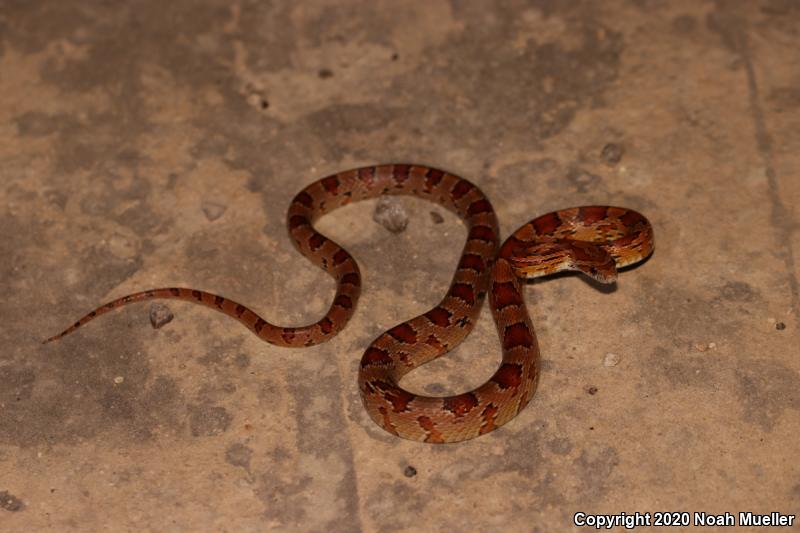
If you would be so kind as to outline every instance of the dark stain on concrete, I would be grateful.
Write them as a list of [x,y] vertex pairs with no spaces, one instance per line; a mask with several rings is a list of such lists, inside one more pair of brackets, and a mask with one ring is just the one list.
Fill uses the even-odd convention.
[[249,367],[251,361],[250,356],[245,353],[238,353],[235,357],[234,362],[235,366],[243,370]]
[[698,20],[692,15],[685,14],[675,17],[672,21],[672,27],[677,33],[685,35],[690,34],[698,28]]
[[772,89],[766,99],[771,107],[773,112],[779,113],[792,111],[800,108],[800,88],[796,87],[780,87]]
[[[529,41],[522,52],[493,53],[494,60],[469,62],[462,60],[435,74],[431,82],[441,81],[442,88],[457,84],[465,89],[464,94],[469,100],[469,108],[482,117],[484,131],[491,132],[495,142],[509,136],[520,136],[535,141],[549,138],[559,133],[570,123],[579,109],[603,105],[603,93],[618,75],[619,59],[624,46],[622,35],[588,18],[571,20],[569,26],[570,38],[579,40],[582,44],[574,48],[565,48],[562,43]],[[484,57],[488,42],[504,42],[507,47],[509,42],[497,36],[518,31],[521,21],[511,9],[500,17],[487,20],[481,17],[480,28],[469,25],[475,20],[469,15],[465,33],[432,52],[437,56],[454,57]],[[512,113],[504,116],[501,123],[493,109],[498,101],[507,102],[513,109]],[[458,117],[462,110],[452,108],[452,102],[441,101],[442,116]],[[426,86],[427,96],[437,92],[435,86]]]
[[81,343],[88,348],[76,350],[63,341],[58,345],[42,349],[48,351],[47,363],[31,367],[1,367],[0,372],[0,385],[7,407],[0,419],[0,442],[24,447],[37,446],[47,443],[69,444],[112,430],[136,441],[150,440],[159,427],[179,428],[180,422],[177,413],[181,400],[177,384],[166,375],[149,378],[150,370],[133,353],[123,350],[109,353],[92,347],[93,342],[87,338]]
[[309,475],[297,473],[289,480],[277,483],[273,472],[263,473],[259,478],[259,482],[255,491],[264,506],[264,515],[266,519],[278,521],[288,527],[301,525],[307,517],[309,511],[313,510],[314,506],[311,495],[307,493],[314,479]]
[[34,384],[36,380],[36,375],[34,371],[31,367],[26,367],[2,366],[0,370],[0,403],[7,405],[22,401],[31,399]]
[[553,453],[557,455],[567,455],[573,450],[574,444],[572,440],[568,438],[564,437],[556,437],[552,439],[547,443],[548,449]]
[[138,440],[146,441],[152,439],[157,428],[164,427],[174,430],[180,427],[180,423],[178,419],[178,409],[180,394],[177,386],[174,380],[165,376],[158,376],[152,382],[147,384],[140,391],[136,385],[126,386],[124,381],[119,385],[110,385],[103,387],[99,397],[99,403],[103,411],[104,417],[110,422],[122,425],[128,434]]
[[[120,257],[112,253],[107,244],[103,243],[97,243],[75,253],[79,256],[76,262],[81,265],[79,286],[86,287],[85,294],[95,295],[93,304],[87,309],[75,309],[69,294],[62,295],[64,303],[59,305],[57,316],[68,317],[70,321],[79,317],[76,313],[81,315],[104,303],[107,294],[133,275],[141,268],[142,260],[138,255],[131,258]],[[89,328],[107,327],[114,320],[118,321],[123,317],[128,320],[141,318],[143,323],[147,321],[147,308],[143,305],[133,305],[101,318],[84,327]]]
[[59,3],[48,4],[44,3],[32,4],[28,2],[11,0],[3,3],[4,13],[9,21],[13,20],[13,24],[6,25],[2,41],[12,42],[13,46],[27,53],[39,53],[55,39],[66,38],[72,35],[76,27],[87,25],[91,22],[91,17],[82,10],[73,9],[65,4]]
[[406,481],[395,481],[382,483],[366,497],[364,508],[368,516],[377,517],[391,513],[397,518],[390,523],[383,523],[382,530],[388,531],[399,531],[412,530],[419,526],[416,517],[424,515],[431,499],[422,494]]
[[348,133],[371,133],[384,127],[398,114],[403,111],[399,108],[394,108],[385,104],[377,105],[361,104],[357,105],[351,104],[337,104],[309,114],[306,118],[309,127],[324,131],[339,132],[345,134],[345,138]]
[[580,471],[576,474],[582,481],[578,490],[580,497],[576,500],[585,503],[605,501],[605,496],[614,486],[612,475],[619,465],[619,453],[614,447],[604,447],[594,450],[584,450],[574,461],[574,466]]
[[749,303],[759,298],[758,292],[749,283],[738,281],[732,281],[726,283],[719,291],[720,297],[725,300],[732,302],[743,303]]
[[233,419],[233,416],[224,407],[212,405],[201,404],[201,405],[188,405],[189,426],[193,437],[206,437],[219,435],[224,433],[228,430]]
[[[231,338],[219,339],[214,340],[208,349],[207,353],[196,358],[196,362],[212,370],[217,373],[222,377],[230,377],[235,375],[241,370],[247,367],[247,363],[249,363],[249,356],[239,351],[243,342],[241,337],[233,336]],[[232,320],[227,320],[227,317],[209,309],[209,315],[208,320],[220,320],[229,325],[232,332],[241,332],[242,328],[241,324]],[[249,333],[245,328],[244,333]],[[242,364],[243,360],[246,364]]]
[[249,472],[251,459],[253,454],[253,450],[244,444],[238,442],[230,445],[227,449],[225,455],[226,462],[234,466],[240,467]]
[[[715,294],[701,288],[696,290],[675,285],[668,280],[657,281],[643,276],[639,278],[641,297],[636,299],[636,308],[623,319],[632,323],[638,322],[638,317],[649,314],[654,316],[652,327],[657,338],[666,340],[671,346],[663,346],[673,352],[672,358],[698,342],[710,342],[720,338],[735,339],[743,332],[739,316],[730,312],[725,308],[731,303],[718,295],[722,289]],[[744,294],[742,288],[735,285],[731,292],[735,296]],[[666,355],[658,351],[658,359]],[[652,302],[657,302],[654,310]]]
[[597,191],[603,189],[603,178],[600,176],[578,167],[573,167],[568,170],[566,179],[576,194],[585,194],[591,190],[596,195]]
[[641,366],[648,369],[646,381],[659,382],[659,388],[692,387],[708,388],[719,382],[719,377],[714,374],[715,363],[720,364],[718,357],[711,360],[709,356],[700,356],[682,355],[673,350],[658,346],[645,361],[640,362]]
[[774,361],[761,359],[763,360],[751,360],[745,365],[741,365],[735,370],[737,394],[744,410],[743,417],[746,422],[752,425],[756,425],[764,431],[770,432],[787,411],[800,412],[800,389],[796,386],[800,379],[800,375],[794,370]]
[[28,111],[20,115],[17,115],[14,120],[16,124],[19,135],[26,137],[37,138],[63,132],[74,132],[79,126],[73,115],[64,113],[49,114],[41,112],[32,111]]
[[[270,72],[293,67],[292,58],[300,43],[297,37],[298,32],[303,32],[304,36],[313,40],[324,34],[313,31],[314,24],[298,28],[296,22],[291,18],[292,10],[288,4],[273,4],[266,7],[262,4],[244,4],[242,8],[240,19],[240,32],[251,46],[256,46],[265,50],[271,50],[270,54],[249,54],[247,66],[255,71],[266,71]],[[336,26],[329,26],[330,21],[323,15],[319,20],[319,27],[335,30]],[[231,15],[225,15],[224,19],[229,19]]]

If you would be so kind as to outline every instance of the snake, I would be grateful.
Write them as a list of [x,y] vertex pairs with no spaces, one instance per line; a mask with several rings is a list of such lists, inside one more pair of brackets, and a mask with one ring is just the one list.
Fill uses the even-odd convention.
[[[528,404],[536,391],[541,371],[537,337],[523,297],[523,281],[563,271],[577,271],[603,284],[615,283],[619,269],[647,259],[655,247],[651,223],[635,210],[610,206],[582,206],[555,211],[529,220],[500,244],[498,219],[486,195],[473,183],[455,174],[429,166],[412,164],[382,164],[342,171],[313,182],[294,196],[287,213],[288,232],[297,250],[335,279],[336,293],[325,315],[313,324],[289,327],[272,324],[246,306],[228,298],[202,290],[176,287],[151,289],[123,296],[96,308],[62,332],[42,342],[47,343],[66,336],[102,314],[131,303],[154,299],[177,299],[204,305],[237,319],[262,340],[284,347],[305,347],[328,341],[343,329],[353,315],[361,292],[361,275],[357,262],[343,247],[313,228],[316,220],[340,206],[383,195],[410,195],[431,201],[458,215],[467,228],[467,237],[455,273],[444,297],[435,307],[382,333],[367,348],[360,361],[357,386],[364,406],[371,419],[390,434],[410,440],[432,443],[451,443],[471,439],[490,432],[510,421]],[[473,390],[443,397],[416,394],[399,385],[402,377],[414,369],[453,350],[472,331],[487,293],[502,349],[502,360],[491,378]]]

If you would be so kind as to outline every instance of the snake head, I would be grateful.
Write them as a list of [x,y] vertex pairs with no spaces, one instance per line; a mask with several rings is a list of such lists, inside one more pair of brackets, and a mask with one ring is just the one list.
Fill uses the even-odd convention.
[[602,245],[586,241],[566,239],[532,243],[517,247],[513,250],[509,260],[516,275],[523,278],[535,278],[566,270],[579,271],[601,283],[608,284],[615,283],[617,279],[617,269],[613,256],[604,249]]

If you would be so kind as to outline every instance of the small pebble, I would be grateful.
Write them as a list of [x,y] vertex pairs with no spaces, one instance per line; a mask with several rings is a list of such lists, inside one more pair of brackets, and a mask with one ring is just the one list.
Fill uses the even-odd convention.
[[621,359],[620,355],[610,352],[605,355],[603,362],[604,367],[613,367],[618,365]]
[[334,75],[332,71],[331,70],[326,68],[323,68],[318,71],[318,76],[322,79],[326,79],[331,77]]
[[409,465],[405,468],[404,473],[405,476],[410,478],[416,476],[417,472],[417,471],[414,467]]
[[591,395],[595,395],[598,391],[598,388],[594,386],[590,386],[586,388],[586,392]]
[[154,329],[159,329],[173,320],[174,316],[168,307],[161,303],[153,303],[150,308],[149,316],[151,324]]
[[24,506],[23,502],[12,494],[6,491],[0,491],[0,508],[13,512],[20,511]]
[[115,384],[122,384],[124,381],[124,377],[120,376],[116,376],[113,381],[114,381]]
[[393,233],[399,233],[405,230],[409,220],[408,215],[401,203],[397,199],[384,196],[378,199],[373,215],[373,220],[380,224]]
[[715,350],[717,346],[715,342],[711,342],[709,343],[695,343],[694,346],[695,350],[699,351],[700,352],[705,352],[711,350]]
[[615,164],[619,162],[623,155],[624,151],[623,147],[617,144],[613,143],[608,143],[602,148],[601,155],[605,161],[611,164]]
[[444,217],[439,213],[435,211],[430,211],[430,215],[432,220],[434,224],[440,224],[444,222]]
[[201,207],[206,217],[209,221],[213,221],[219,219],[223,215],[227,208],[223,205],[219,204],[215,202],[208,201],[203,203]]
[[779,322],[775,324],[775,326],[776,330],[780,331],[785,329],[786,327],[785,323],[781,322]]

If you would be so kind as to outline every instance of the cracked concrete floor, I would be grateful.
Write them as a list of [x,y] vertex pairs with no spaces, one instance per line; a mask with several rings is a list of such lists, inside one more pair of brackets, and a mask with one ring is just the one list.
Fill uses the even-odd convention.
[[[0,329],[0,529],[4,531],[360,531],[554,531],[570,529],[575,513],[666,512],[800,511],[798,310],[798,212],[800,183],[800,4],[789,0],[705,1],[302,2],[191,1],[119,3],[3,0],[0,4]],[[372,424],[360,404],[355,381],[358,361],[368,342],[390,326],[430,308],[445,291],[465,235],[462,224],[441,207],[404,198],[410,224],[396,235],[372,221],[373,202],[345,208],[322,219],[319,227],[356,255],[366,279],[357,315],[334,341],[302,351],[265,345],[231,319],[190,304],[168,302],[176,320],[155,331],[148,322],[149,304],[139,304],[103,317],[54,345],[38,343],[106,299],[153,286],[195,286],[249,303],[270,320],[297,325],[320,317],[333,295],[333,283],[292,248],[284,228],[285,209],[295,192],[316,178],[357,165],[400,161],[425,163],[450,170],[477,183],[492,198],[505,234],[536,215],[573,204],[612,203],[640,210],[654,222],[658,247],[651,261],[622,275],[616,291],[604,294],[574,275],[532,284],[525,290],[545,362],[539,392],[518,418],[494,433],[460,445],[432,446],[398,440]],[[456,352],[403,381],[415,391],[439,394],[465,391],[485,381],[498,362],[499,344],[486,308],[474,333]]]

